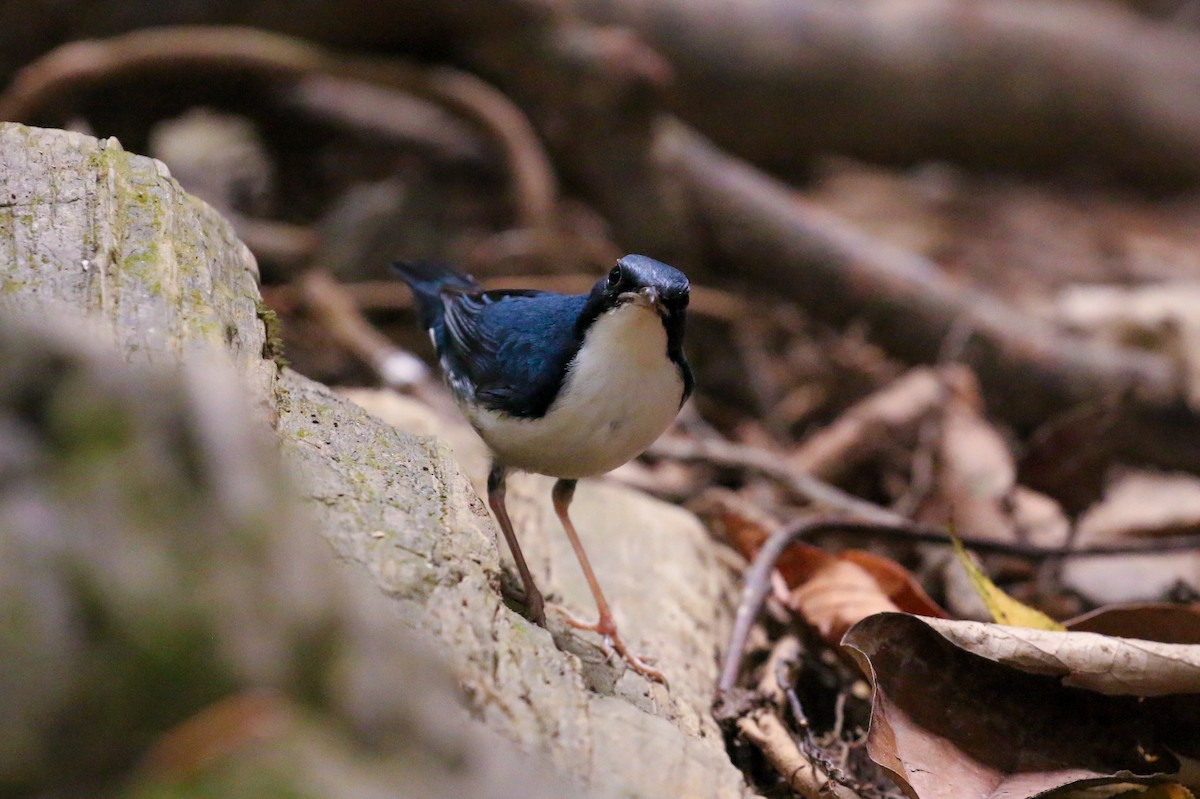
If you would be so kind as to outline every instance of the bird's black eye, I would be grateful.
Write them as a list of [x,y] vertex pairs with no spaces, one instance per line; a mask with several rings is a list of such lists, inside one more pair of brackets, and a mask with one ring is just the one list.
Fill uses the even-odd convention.
[[608,273],[606,286],[610,289],[615,289],[620,284],[622,277],[622,271],[620,266],[616,266]]

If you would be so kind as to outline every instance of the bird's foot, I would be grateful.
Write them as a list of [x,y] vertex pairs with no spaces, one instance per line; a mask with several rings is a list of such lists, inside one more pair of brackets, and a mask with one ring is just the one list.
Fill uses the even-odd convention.
[[576,617],[562,607],[558,608],[567,624],[576,629],[595,632],[602,637],[602,646],[607,656],[611,657],[614,651],[636,672],[669,688],[667,679],[663,673],[651,665],[655,661],[651,658],[640,656],[630,651],[619,636],[615,621],[611,616],[602,615],[597,622],[586,622]]
[[543,628],[547,627],[545,612],[545,601],[542,594],[536,590],[531,593],[514,585],[509,585],[506,581],[502,581],[501,590],[503,598],[512,606],[516,604],[515,610],[535,624]]

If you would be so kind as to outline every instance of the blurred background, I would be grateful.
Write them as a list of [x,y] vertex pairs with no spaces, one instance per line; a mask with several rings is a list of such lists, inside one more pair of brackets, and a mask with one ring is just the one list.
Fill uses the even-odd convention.
[[[398,348],[429,358],[405,289],[388,277],[391,260],[443,258],[490,284],[584,291],[624,252],[642,252],[685,269],[695,286],[687,347],[699,387],[672,439],[616,477],[668,500],[703,509],[705,492],[717,486],[779,519],[813,503],[781,470],[820,476],[849,494],[928,525],[953,519],[964,538],[1046,546],[1105,544],[1200,534],[1200,78],[1200,3],[1196,0],[456,0],[188,1],[6,0],[0,3],[0,120],[81,131],[162,160],[182,186],[227,217],[256,257],[276,348],[299,373],[334,386],[410,385],[385,367]],[[1012,592],[1062,619],[1111,602],[1197,599],[1200,559],[1189,550],[1178,556],[1096,559],[1079,568],[1002,559],[993,564]],[[279,707],[251,694],[206,719],[213,738],[275,716]],[[935,558],[892,547],[940,602],[957,601]],[[97,752],[78,778],[125,772],[132,754]],[[55,781],[39,771],[18,786],[34,795]],[[930,388],[913,377],[922,364],[942,369]],[[899,397],[892,412],[868,404],[891,389]]]

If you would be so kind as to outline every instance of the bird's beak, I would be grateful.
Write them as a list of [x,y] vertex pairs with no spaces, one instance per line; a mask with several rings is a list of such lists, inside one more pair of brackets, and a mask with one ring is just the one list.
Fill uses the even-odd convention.
[[656,287],[650,286],[640,288],[637,292],[625,292],[619,295],[619,299],[634,303],[634,304],[654,310],[661,315],[665,312],[659,293]]

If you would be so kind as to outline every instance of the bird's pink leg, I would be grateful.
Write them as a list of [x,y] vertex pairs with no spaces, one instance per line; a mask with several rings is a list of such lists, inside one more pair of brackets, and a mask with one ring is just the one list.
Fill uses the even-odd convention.
[[552,493],[554,508],[567,534],[595,600],[599,615],[598,621],[594,623],[584,622],[563,611],[568,624],[578,629],[593,631],[601,635],[606,646],[611,646],[629,665],[633,670],[664,685],[668,684],[664,674],[650,665],[645,659],[629,651],[619,636],[616,623],[571,520],[568,511],[575,490],[576,480],[560,479],[555,485]]

